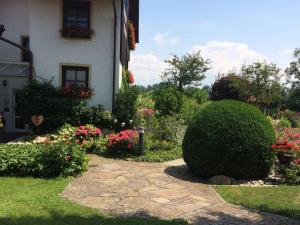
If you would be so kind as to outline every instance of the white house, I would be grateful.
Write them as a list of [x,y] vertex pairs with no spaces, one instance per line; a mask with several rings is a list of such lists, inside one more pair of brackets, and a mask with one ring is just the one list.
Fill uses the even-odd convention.
[[[14,110],[17,100],[14,93],[19,88],[27,81],[33,78],[51,80],[54,85],[64,87],[70,83],[89,88],[93,90],[94,94],[88,101],[89,105],[101,104],[111,111],[114,97],[121,84],[121,75],[123,67],[127,68],[130,57],[130,50],[128,26],[130,20],[136,29],[136,39],[138,43],[139,17],[139,0],[0,0],[0,25],[4,25],[5,29],[0,30],[0,112],[3,112],[6,119],[6,131],[15,132],[26,128]],[[19,46],[32,51],[20,50]],[[20,45],[14,47],[14,43]]]

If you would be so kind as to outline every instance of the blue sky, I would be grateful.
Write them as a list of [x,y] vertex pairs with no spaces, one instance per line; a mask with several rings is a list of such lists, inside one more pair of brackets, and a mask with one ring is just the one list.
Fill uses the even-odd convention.
[[218,72],[226,72],[226,70],[237,69],[244,63],[248,64],[255,61],[261,61],[265,60],[276,63],[284,68],[292,60],[292,53],[295,48],[300,46],[300,24],[299,20],[300,0],[198,0],[187,0],[183,1],[175,0],[140,0],[141,7],[140,34],[140,43],[136,51],[133,52],[132,59],[130,67],[135,74],[137,83],[145,85],[159,82],[159,75],[165,67],[163,60],[170,57],[170,52],[181,55],[187,52],[195,50],[201,50],[204,57],[212,59],[212,69],[208,74],[204,84],[209,84],[213,82]]

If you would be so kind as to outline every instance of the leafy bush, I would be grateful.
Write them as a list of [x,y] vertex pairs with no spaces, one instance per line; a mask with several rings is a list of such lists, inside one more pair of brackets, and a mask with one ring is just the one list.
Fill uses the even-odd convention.
[[190,124],[183,141],[183,152],[184,158],[190,169],[199,176],[207,178],[217,175],[225,175],[230,177],[239,179],[258,178],[262,178],[268,175],[273,164],[274,154],[271,147],[275,140],[275,133],[271,124],[258,108],[241,102],[229,100],[225,100],[212,103],[203,108],[196,116],[192,123]]
[[194,117],[199,110],[200,110],[201,106],[195,99],[184,96],[183,101],[183,103],[181,111],[182,117],[186,124],[188,124]]
[[114,105],[114,116],[118,121],[118,127],[116,128],[120,129],[122,123],[125,123],[127,128],[129,128],[130,123],[129,122],[134,119],[133,118],[136,113],[137,109],[136,108],[136,102],[139,95],[139,89],[135,86],[130,86],[128,87],[120,90],[116,97],[116,99]]
[[98,127],[110,129],[112,125],[112,115],[110,112],[106,111],[102,105],[98,105],[91,107],[92,108],[87,107],[85,102],[80,102],[72,108],[72,116],[68,118],[67,122],[73,125],[74,126],[79,126],[87,124],[92,124]]
[[180,115],[175,115],[175,114],[172,116],[158,117],[156,125],[152,133],[152,138],[158,140],[173,142],[177,143],[181,143],[185,129],[184,123]]
[[300,129],[300,116],[297,112],[289,110],[284,110],[286,111],[282,111],[280,114],[281,117],[285,117],[286,118],[292,123],[292,127],[296,128],[299,127]]
[[206,102],[208,100],[209,94],[207,90],[193,87],[190,87],[184,90],[184,94],[188,97],[193,99],[197,101],[198,104],[202,104]]
[[0,176],[16,176],[23,177],[27,176],[40,177],[53,177],[62,175],[65,176],[71,176],[79,174],[86,169],[88,158],[84,151],[82,151],[78,145],[66,145],[62,143],[54,143],[56,144],[42,145],[0,145]]
[[287,104],[288,108],[295,111],[300,112],[300,86],[299,88],[295,88],[297,89],[292,90],[287,100]]
[[45,119],[43,123],[40,128],[40,132],[46,132],[53,131],[67,122],[67,119],[72,117],[72,108],[77,104],[78,104],[75,100],[69,99],[61,95],[59,91],[49,82],[44,82],[32,81],[23,88],[16,93],[17,97],[17,104],[16,109],[18,114],[22,116],[28,124],[31,124],[31,117],[34,115],[43,115]]
[[36,115],[43,115],[45,119],[39,130],[43,133],[51,132],[57,129],[66,123],[68,123],[74,126],[79,126],[85,124],[93,124],[99,127],[106,128],[111,128],[112,121],[112,117],[111,113],[104,110],[103,106],[99,105],[91,108],[87,107],[85,103],[72,98],[65,97],[61,91],[53,86],[50,82],[43,82],[33,81],[29,83],[22,89],[17,92],[17,105],[16,109],[19,115],[23,117],[28,124],[31,124],[31,116]]
[[159,112],[161,116],[171,116],[171,115],[180,113],[183,103],[183,94],[177,90],[177,88],[171,85],[167,84],[160,84],[160,85],[153,93],[153,98],[155,102],[155,107]]
[[291,121],[286,118],[287,117],[282,117],[278,122],[276,125],[276,126],[278,129],[291,128],[292,126],[292,125]]
[[281,166],[280,171],[284,179],[285,184],[298,185],[300,184],[300,166],[294,165],[290,165],[288,166]]

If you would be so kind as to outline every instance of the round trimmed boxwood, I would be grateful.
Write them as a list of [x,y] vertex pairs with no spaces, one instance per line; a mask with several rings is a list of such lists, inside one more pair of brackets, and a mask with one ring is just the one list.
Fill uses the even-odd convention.
[[198,113],[190,124],[185,136],[183,143],[183,151],[184,159],[191,171],[203,178],[209,178],[218,175],[225,175],[237,179],[264,178],[269,174],[274,160],[274,155],[271,150],[271,146],[275,141],[275,132],[271,124],[260,110],[254,106],[241,102],[230,100],[224,100],[209,104]]

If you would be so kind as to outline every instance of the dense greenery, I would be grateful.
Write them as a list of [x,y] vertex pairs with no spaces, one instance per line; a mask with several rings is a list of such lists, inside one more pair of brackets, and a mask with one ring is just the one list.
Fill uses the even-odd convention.
[[211,92],[211,99],[214,100],[223,100],[225,99],[240,100],[242,101],[248,98],[248,93],[246,93],[246,87],[250,84],[248,84],[247,80],[243,79],[239,76],[233,72],[222,76],[213,84]]
[[35,80],[29,83],[22,89],[17,92],[17,113],[23,117],[26,123],[31,124],[31,117],[34,115],[43,115],[45,119],[38,131],[45,133],[54,131],[65,123],[69,123],[75,126],[86,124],[95,124],[96,126],[100,126],[104,128],[111,128],[112,121],[112,117],[110,112],[105,111],[104,107],[100,105],[95,106],[91,108],[87,107],[85,103],[77,99],[65,97],[60,90],[54,87],[49,81],[45,82],[40,82]]
[[188,53],[181,57],[176,56],[178,55],[173,55],[171,59],[166,61],[168,67],[165,71],[162,76],[163,81],[167,82],[176,86],[181,90],[185,87],[190,86],[199,86],[200,82],[205,78],[205,73],[210,69],[209,67],[210,61],[205,59],[201,56],[201,52],[197,52],[195,53]]
[[81,150],[79,145],[67,145],[60,143],[56,143],[52,144],[48,144],[16,145],[6,145],[4,144],[0,145],[0,176],[10,176],[25,177],[29,176],[38,177],[54,177],[62,175],[65,176],[73,176],[78,174],[85,170],[87,165],[88,159],[87,155]]
[[300,219],[300,203],[299,199],[300,193],[300,186],[287,186],[265,187],[251,187],[229,186],[215,186],[216,191],[228,202],[234,204],[241,205],[247,207],[252,208],[263,211],[280,214],[293,217]]
[[181,92],[179,92],[177,88],[173,85],[165,83],[161,83],[157,89],[153,92],[153,98],[155,102],[155,106],[156,110],[158,110],[161,116],[169,116],[173,114],[178,114],[181,110],[181,108],[183,104],[183,96]]
[[215,102],[208,105],[201,110],[189,126],[183,142],[183,152],[184,158],[191,170],[200,176],[208,178],[217,175],[226,175],[230,177],[239,179],[260,178],[266,177],[269,173],[273,162],[274,156],[271,147],[275,140],[275,133],[271,124],[261,112],[256,107],[240,102],[228,100]]
[[300,87],[296,88],[291,90],[287,100],[287,104],[288,108],[295,111],[300,112]]
[[60,193],[65,189],[70,180],[66,179],[56,179],[52,180],[34,179],[1,178],[0,187],[0,202],[4,204],[0,204],[0,224],[7,225],[101,225],[169,225],[187,225],[187,223],[183,221],[168,221],[150,217],[144,218],[132,217],[128,218],[105,216],[98,211],[74,204],[60,197]]
[[117,127],[115,128],[120,129],[121,129],[121,124],[124,123],[126,128],[130,128],[130,121],[133,120],[134,116],[135,115],[137,111],[136,106],[136,102],[139,95],[139,91],[138,87],[134,86],[127,86],[129,87],[124,86],[118,93],[115,100],[113,112],[114,117],[118,120]]
[[17,108],[16,106],[17,113],[23,117],[26,123],[31,124],[31,117],[34,115],[43,115],[45,119],[44,122],[40,128],[40,131],[51,131],[57,128],[65,123],[72,115],[72,108],[77,104],[73,99],[69,99],[60,94],[60,92],[49,82],[43,82],[33,81],[28,83],[25,87],[17,92]]

